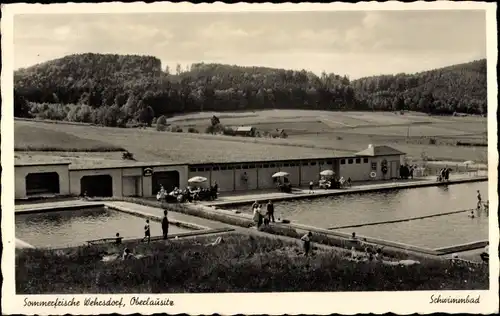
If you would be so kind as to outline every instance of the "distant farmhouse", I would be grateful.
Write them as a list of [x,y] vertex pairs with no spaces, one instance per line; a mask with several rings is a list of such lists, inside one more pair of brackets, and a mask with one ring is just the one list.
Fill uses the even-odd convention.
[[240,126],[235,128],[235,135],[239,136],[254,137],[256,136],[256,128],[252,126]]

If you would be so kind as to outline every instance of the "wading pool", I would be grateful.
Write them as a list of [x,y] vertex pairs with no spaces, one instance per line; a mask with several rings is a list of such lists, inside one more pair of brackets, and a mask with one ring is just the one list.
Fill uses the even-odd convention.
[[[16,214],[15,219],[15,233],[16,237],[36,247],[51,248],[57,248],[84,245],[89,240],[114,237],[117,232],[125,239],[134,238],[139,238],[144,236],[145,219],[140,217],[109,209],[100,207],[98,208],[89,208],[77,210],[60,210],[41,213],[20,214]],[[161,223],[154,221],[150,221],[151,233],[152,236],[157,236],[162,234]],[[170,225],[169,230],[169,234],[186,232],[191,230],[184,228],[180,228],[174,225]]]

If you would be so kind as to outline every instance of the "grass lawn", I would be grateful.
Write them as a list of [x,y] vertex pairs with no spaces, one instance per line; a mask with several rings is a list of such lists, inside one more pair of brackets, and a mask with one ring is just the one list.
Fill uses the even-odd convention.
[[15,126],[19,125],[29,128],[33,126],[42,126],[53,131],[55,135],[59,134],[59,141],[65,139],[66,135],[73,136],[81,135],[90,141],[98,141],[103,140],[116,146],[123,147],[134,154],[135,158],[140,161],[167,162],[177,162],[181,163],[192,162],[208,162],[243,161],[283,159],[328,157],[345,154],[346,152],[334,152],[330,149],[280,145],[278,140],[272,140],[268,142],[264,139],[259,139],[210,135],[204,135],[181,133],[158,132],[152,129],[127,129],[59,124],[50,124],[35,122],[16,121]]
[[65,151],[102,152],[123,151],[123,148],[115,145],[98,140],[82,138],[76,135],[65,133],[50,129],[50,125],[56,125],[54,124],[38,124],[36,125],[24,122],[16,122],[14,125],[14,133],[15,151]]
[[107,262],[101,260],[105,252],[121,252],[123,247],[110,246],[82,247],[60,250],[16,249],[16,294],[140,293],[250,292],[327,291],[391,291],[414,290],[475,290],[488,288],[488,269],[486,265],[472,269],[451,265],[447,262],[424,262],[416,266],[388,266],[378,263],[357,263],[349,261],[334,252],[316,250],[311,258],[303,257],[298,243],[290,243],[274,238],[232,234],[223,236],[224,243],[214,246],[205,246],[215,240],[215,236],[184,239],[130,246],[133,252],[145,257],[125,262],[120,260]]
[[[433,117],[416,113],[401,115],[390,112],[338,112],[291,110],[269,110],[252,112],[216,113],[224,125],[253,125],[263,132],[282,127],[290,136],[286,139],[252,138],[209,135],[203,133],[214,112],[197,113],[170,118],[169,122],[174,125],[182,126],[186,132],[188,126],[195,126],[201,134],[158,132],[153,128],[145,129],[127,129],[21,121],[15,121],[15,144],[18,149],[50,150],[50,148],[87,151],[122,147],[133,153],[138,161],[194,163],[206,162],[241,161],[346,156],[366,148],[368,144],[393,146],[414,158],[419,158],[424,155],[434,159],[460,161],[472,160],[480,162],[487,160],[487,147],[459,147],[454,145],[460,140],[480,139],[484,143],[486,124],[486,119],[473,117],[456,118],[444,117]],[[438,145],[430,145],[430,138],[438,139]],[[405,138],[410,125],[410,139]],[[416,124],[423,122],[430,124]]]

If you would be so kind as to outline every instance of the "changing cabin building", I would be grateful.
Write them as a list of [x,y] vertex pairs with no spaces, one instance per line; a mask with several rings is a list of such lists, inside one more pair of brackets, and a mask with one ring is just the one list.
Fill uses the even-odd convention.
[[15,157],[15,199],[24,199],[35,196],[54,195],[69,196],[152,197],[160,190],[161,184],[168,192],[176,187],[183,188],[188,185],[188,179],[195,176],[202,176],[208,179],[207,184],[217,183],[220,192],[259,190],[276,188],[272,175],[277,172],[284,171],[290,174],[288,179],[292,185],[296,187],[308,185],[310,181],[317,182],[320,178],[319,173],[324,170],[333,170],[337,177],[351,178],[352,181],[361,181],[390,179],[399,177],[399,169],[403,161],[405,153],[388,146],[371,146],[351,156],[254,161],[230,162],[216,162],[192,164],[172,163],[154,163],[100,159],[90,160],[76,159],[56,160],[52,157],[47,157],[43,160],[27,157]]

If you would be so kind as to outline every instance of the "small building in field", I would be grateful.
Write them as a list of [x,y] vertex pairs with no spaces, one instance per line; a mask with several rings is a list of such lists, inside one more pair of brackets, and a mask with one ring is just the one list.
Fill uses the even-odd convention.
[[239,136],[254,137],[255,137],[256,133],[256,128],[252,126],[240,126],[235,129],[235,135]]

